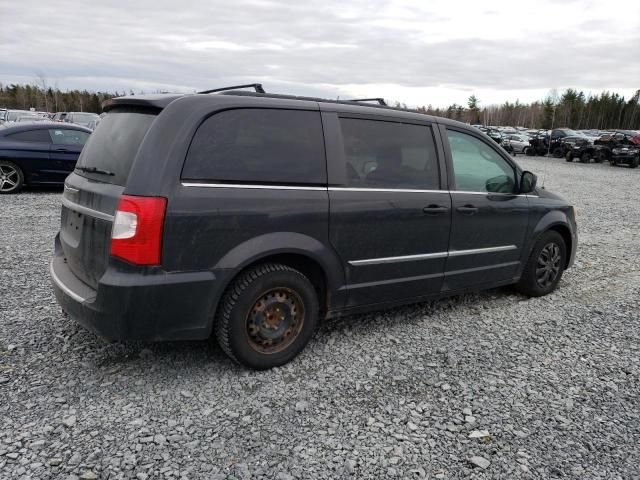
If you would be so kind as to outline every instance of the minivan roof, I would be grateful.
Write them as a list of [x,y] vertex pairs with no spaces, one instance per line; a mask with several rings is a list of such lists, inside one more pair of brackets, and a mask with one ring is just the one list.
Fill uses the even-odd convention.
[[164,109],[175,100],[186,97],[204,96],[209,98],[219,96],[233,96],[252,97],[258,100],[277,99],[293,101],[317,102],[320,104],[337,105],[348,107],[352,112],[354,108],[369,113],[374,113],[381,110],[394,113],[401,117],[414,118],[418,115],[429,120],[445,124],[463,126],[470,129],[473,127],[465,123],[443,117],[437,117],[415,110],[349,100],[335,100],[316,97],[310,97],[268,93],[262,93],[234,90],[211,94],[192,93],[187,94],[175,93],[153,94],[135,95],[112,98],[103,103],[103,108],[105,112],[120,106],[134,106],[158,109]]

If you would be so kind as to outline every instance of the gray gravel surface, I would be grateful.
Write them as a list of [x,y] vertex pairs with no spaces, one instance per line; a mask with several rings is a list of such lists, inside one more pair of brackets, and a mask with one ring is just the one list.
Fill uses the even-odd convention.
[[218,347],[207,342],[152,344],[108,344],[83,330],[60,312],[48,283],[48,265],[59,220],[60,191],[32,191],[0,198],[0,478],[46,479],[267,478],[571,478],[640,479],[639,317],[640,269],[640,170],[565,162],[561,160],[518,157],[520,163],[542,176],[546,169],[546,187],[570,199],[578,209],[580,244],[575,267],[567,272],[558,291],[544,298],[528,299],[504,288],[324,323],[306,351],[290,365],[267,372],[248,372],[228,361]]

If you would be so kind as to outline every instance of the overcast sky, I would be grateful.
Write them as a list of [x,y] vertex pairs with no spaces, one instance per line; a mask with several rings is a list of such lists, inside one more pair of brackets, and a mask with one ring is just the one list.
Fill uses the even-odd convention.
[[517,99],[526,102],[543,98],[552,90],[573,87],[596,93],[606,89],[629,96],[640,87],[640,1],[491,0],[487,1],[424,0],[410,1],[351,0],[293,1],[252,0],[152,1],[118,0],[86,1],[0,0],[0,83],[31,82],[41,74],[54,86],[95,90],[152,90],[187,91],[258,81],[269,91],[330,97],[380,96],[412,105],[445,106],[454,102],[465,104],[470,94],[476,94],[483,105]]

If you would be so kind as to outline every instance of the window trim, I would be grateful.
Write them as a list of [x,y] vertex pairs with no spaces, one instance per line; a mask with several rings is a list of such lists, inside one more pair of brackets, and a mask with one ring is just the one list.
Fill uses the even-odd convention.
[[[327,162],[329,190],[342,191],[401,192],[422,193],[447,192],[446,168],[444,162],[444,151],[437,124],[428,120],[408,119],[383,115],[365,114],[350,112],[323,111],[322,116],[325,129],[325,151],[327,155]],[[347,185],[346,166],[346,160],[342,130],[340,123],[341,118],[359,120],[365,120],[398,124],[405,124],[425,127],[431,132],[438,171],[438,189],[419,189],[396,187],[364,187],[351,186]]]
[[[453,193],[466,193],[492,195],[496,195],[500,194],[504,195],[515,196],[519,195],[520,185],[521,169],[512,160],[507,153],[499,150],[497,144],[492,139],[490,143],[478,133],[453,125],[443,124],[439,124],[439,128],[444,148],[447,167],[448,189]],[[452,154],[448,139],[447,130],[453,131],[471,136],[480,141],[490,148],[508,164],[514,170],[515,185],[515,189],[513,193],[495,192],[468,192],[457,189],[457,185],[455,179]]]
[[[179,179],[183,186],[196,186],[195,183],[199,186],[231,186],[228,188],[237,188],[239,185],[249,189],[253,185],[260,187],[288,187],[292,189],[308,187],[326,189],[328,181],[327,162],[327,151],[322,112],[317,108],[297,108],[289,106],[278,107],[276,106],[268,106],[264,107],[260,106],[251,105],[249,106],[235,106],[227,108],[223,108],[208,112],[208,114],[201,118],[190,135],[189,143],[184,154],[184,158],[181,166]],[[306,112],[316,113],[319,117],[322,139],[321,143],[323,150],[324,169],[321,169],[324,175],[324,180],[320,182],[307,182],[303,183],[289,182],[266,182],[262,180],[249,181],[243,180],[196,179],[185,177],[184,172],[192,145],[199,130],[208,120],[215,116],[227,112],[237,110],[268,110]]]

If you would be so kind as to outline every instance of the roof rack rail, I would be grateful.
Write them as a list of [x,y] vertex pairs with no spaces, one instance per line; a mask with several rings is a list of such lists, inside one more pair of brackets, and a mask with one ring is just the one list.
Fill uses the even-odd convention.
[[381,105],[384,106],[388,106],[384,99],[379,97],[375,98],[370,98],[354,99],[350,99],[346,101],[357,102],[369,102],[373,101],[377,102]]
[[248,84],[232,86],[213,89],[196,92],[199,94],[206,94],[225,91],[246,88],[254,88],[257,93],[266,93],[264,89],[260,83],[254,83],[252,84]]

